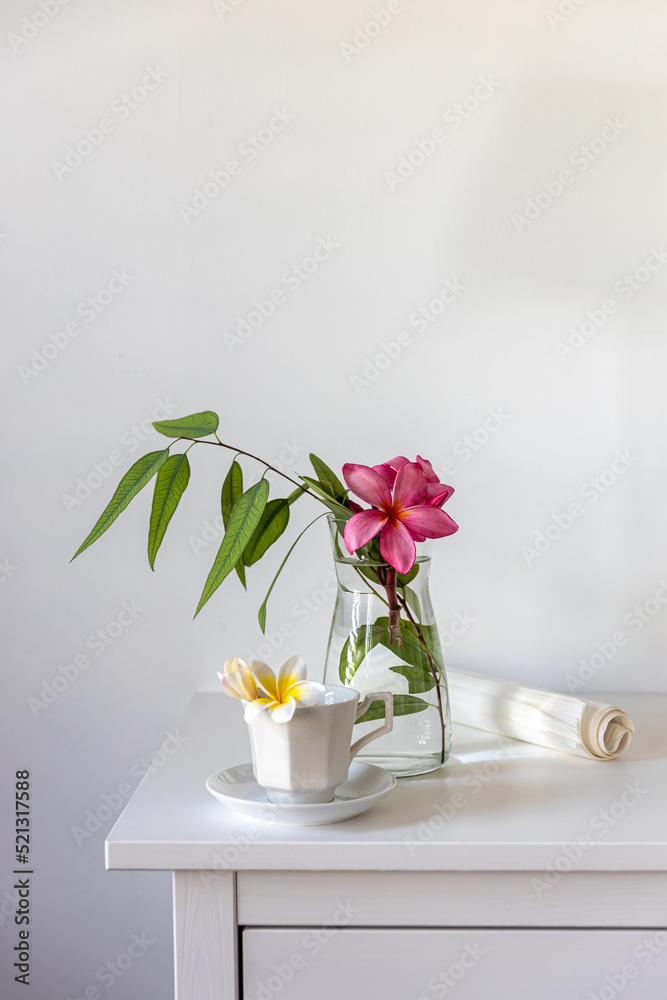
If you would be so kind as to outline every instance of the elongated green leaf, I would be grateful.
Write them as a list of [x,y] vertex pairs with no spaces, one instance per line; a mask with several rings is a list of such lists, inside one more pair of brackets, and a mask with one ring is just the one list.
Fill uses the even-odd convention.
[[287,501],[290,506],[297,500],[306,493],[306,487],[300,487],[287,496]]
[[435,687],[435,680],[431,671],[420,667],[416,667],[406,663],[391,667],[390,670],[403,676],[408,681],[408,691],[412,693],[416,693],[428,691]]
[[85,540],[72,557],[74,559],[101,536],[131,501],[159,470],[169,456],[169,450],[150,452],[138,460],[122,478],[111,500]]
[[285,530],[289,522],[289,505],[286,499],[275,499],[268,502],[263,512],[259,522],[243,554],[243,560],[246,566],[252,565],[262,557],[271,545],[275,543]]
[[416,618],[419,623],[422,617],[421,605],[417,593],[409,587],[400,588],[400,594],[406,602]]
[[305,476],[299,476],[307,485],[309,489],[316,493],[337,517],[346,520],[353,516],[353,511],[339,503],[330,496],[321,484],[317,481]]
[[212,411],[203,411],[198,413],[188,415],[177,419],[153,422],[153,427],[164,436],[176,438],[181,437],[195,438],[204,437],[214,433],[217,429],[219,424],[219,416]]
[[190,477],[190,465],[186,454],[177,454],[169,457],[159,470],[156,480],[150,520],[148,542],[148,555],[150,567],[154,570],[154,562],[169,523],[188,484]]
[[346,489],[332,470],[320,459],[315,455],[311,453],[309,457],[315,471],[317,479],[322,486],[326,488],[332,497],[338,501],[344,500],[347,494]]
[[[224,527],[227,528],[234,505],[243,493],[243,473],[240,465],[234,458],[223,484],[221,494],[221,509]],[[246,588],[245,566],[242,556],[234,568],[244,588]]]
[[275,584],[290,556],[292,552],[301,538],[310,527],[318,520],[325,515],[321,514],[308,524],[297,537],[287,553],[273,579],[258,613],[258,619],[262,632],[265,633],[266,621],[266,613],[268,600]]
[[[394,717],[414,714],[425,710],[430,707],[434,707],[422,699],[409,695],[400,695],[394,694],[393,699],[393,711]],[[364,722],[369,722],[379,720],[385,718],[385,705],[383,701],[374,701],[367,711],[357,720],[357,724]]]
[[381,640],[382,635],[387,633],[387,625],[382,623],[388,619],[379,619],[377,623],[370,625],[361,625],[350,634],[343,647],[339,660],[339,678],[343,684],[351,684],[355,674],[366,656]]
[[236,503],[232,511],[227,529],[206,582],[195,613],[195,617],[235,566],[241,556],[257,525],[266,504],[269,491],[269,484],[264,478],[244,492]]

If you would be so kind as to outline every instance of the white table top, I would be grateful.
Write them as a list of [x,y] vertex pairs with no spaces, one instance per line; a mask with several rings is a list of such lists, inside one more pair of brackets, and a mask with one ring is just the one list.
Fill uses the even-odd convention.
[[187,740],[162,767],[143,780],[106,840],[108,869],[176,870],[220,868],[225,848],[236,870],[538,870],[560,858],[562,847],[586,839],[577,870],[667,870],[667,695],[617,695],[610,699],[628,712],[637,727],[630,749],[615,762],[596,762],[465,728],[454,726],[453,753],[445,767],[431,774],[399,780],[397,788],[370,812],[343,823],[300,829],[253,823],[229,811],[205,789],[205,780],[214,772],[250,760],[249,743],[240,705],[221,694],[195,694],[178,729]]

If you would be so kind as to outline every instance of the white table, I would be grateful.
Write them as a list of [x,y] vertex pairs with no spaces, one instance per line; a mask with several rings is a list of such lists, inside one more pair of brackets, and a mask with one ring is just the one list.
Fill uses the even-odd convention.
[[454,730],[454,753],[445,767],[432,774],[401,780],[389,797],[365,815],[337,825],[300,829],[250,823],[221,806],[205,789],[205,779],[215,771],[251,759],[240,706],[220,693],[195,695],[179,728],[187,741],[162,768],[142,782],[106,842],[108,869],[173,870],[177,1000],[426,1000],[451,996],[458,1000],[612,1000],[665,1000],[667,989],[667,695],[617,696],[638,727],[630,750],[616,762],[597,763],[460,727]]

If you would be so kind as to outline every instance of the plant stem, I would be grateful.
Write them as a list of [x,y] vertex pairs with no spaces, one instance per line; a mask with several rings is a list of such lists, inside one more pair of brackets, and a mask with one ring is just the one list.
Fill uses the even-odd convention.
[[305,488],[298,482],[255,455],[246,451],[224,443],[220,441],[216,434],[217,441],[209,441],[182,436],[181,439],[191,441],[194,443],[208,444],[214,446],[219,446],[250,458],[265,466],[267,469],[272,471],[286,479],[312,497],[322,502],[318,496]]
[[407,601],[399,597],[402,606],[408,618],[416,630],[416,636],[424,648],[432,675],[435,682],[439,713],[442,739],[441,756],[441,765],[445,760],[445,726],[440,683],[439,666],[432,655],[424,638],[419,624],[415,620],[412,615]]
[[378,570],[378,577],[379,581],[384,587],[388,597],[389,615],[388,621],[389,641],[390,645],[396,644],[399,648],[404,648],[404,644],[401,633],[400,626],[400,608],[396,586],[397,572],[395,568],[389,565]]

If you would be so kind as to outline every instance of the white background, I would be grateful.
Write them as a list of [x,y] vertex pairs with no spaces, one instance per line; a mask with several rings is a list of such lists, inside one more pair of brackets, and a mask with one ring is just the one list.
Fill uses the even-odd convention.
[[[219,541],[213,522],[230,453],[198,446],[192,454],[193,477],[151,574],[145,554],[150,489],[141,494],[101,541],[68,566],[124,471],[144,452],[161,447],[159,435],[140,430],[165,401],[171,417],[210,407],[220,413],[222,440],[304,473],[312,449],[337,470],[346,461],[374,464],[398,454],[427,456],[457,491],[447,507],[461,531],[436,544],[432,592],[449,663],[561,690],[663,691],[667,563],[664,544],[665,315],[667,266],[665,5],[655,0],[578,0],[511,0],[394,0],[389,18],[386,3],[171,0],[3,1],[1,12],[3,138],[0,249],[4,279],[5,518],[0,551],[5,635],[2,697],[8,739],[1,784],[3,968],[16,941],[11,911],[14,770],[32,770],[34,997],[68,1000],[97,985],[102,997],[164,1000],[171,988],[171,921],[169,876],[104,872],[103,842],[120,806],[174,728],[192,692],[217,688],[216,671],[227,656],[256,654],[263,642],[255,614],[290,538],[318,511],[308,498],[295,506],[289,534],[249,575],[248,596],[231,577],[193,624],[192,614]],[[297,550],[271,600],[264,656],[276,665],[293,652],[305,654],[314,678],[321,674],[332,604],[327,531],[319,524]],[[155,942],[119,979],[102,982],[96,972],[126,950],[134,933]],[[278,287],[286,298],[247,339],[235,341],[238,324]],[[125,601],[137,616],[101,651],[94,634],[116,620]],[[320,240],[334,248],[300,284],[292,277]],[[232,159],[241,166],[223,190],[210,178]],[[251,162],[243,142],[259,133],[268,140]],[[28,995],[6,970],[2,997]],[[437,300],[446,281],[464,290],[447,306]],[[114,270],[126,276],[109,303],[106,290]],[[89,296],[102,308],[87,322]],[[246,483],[262,470],[246,461]],[[430,322],[414,325],[421,308]]]

